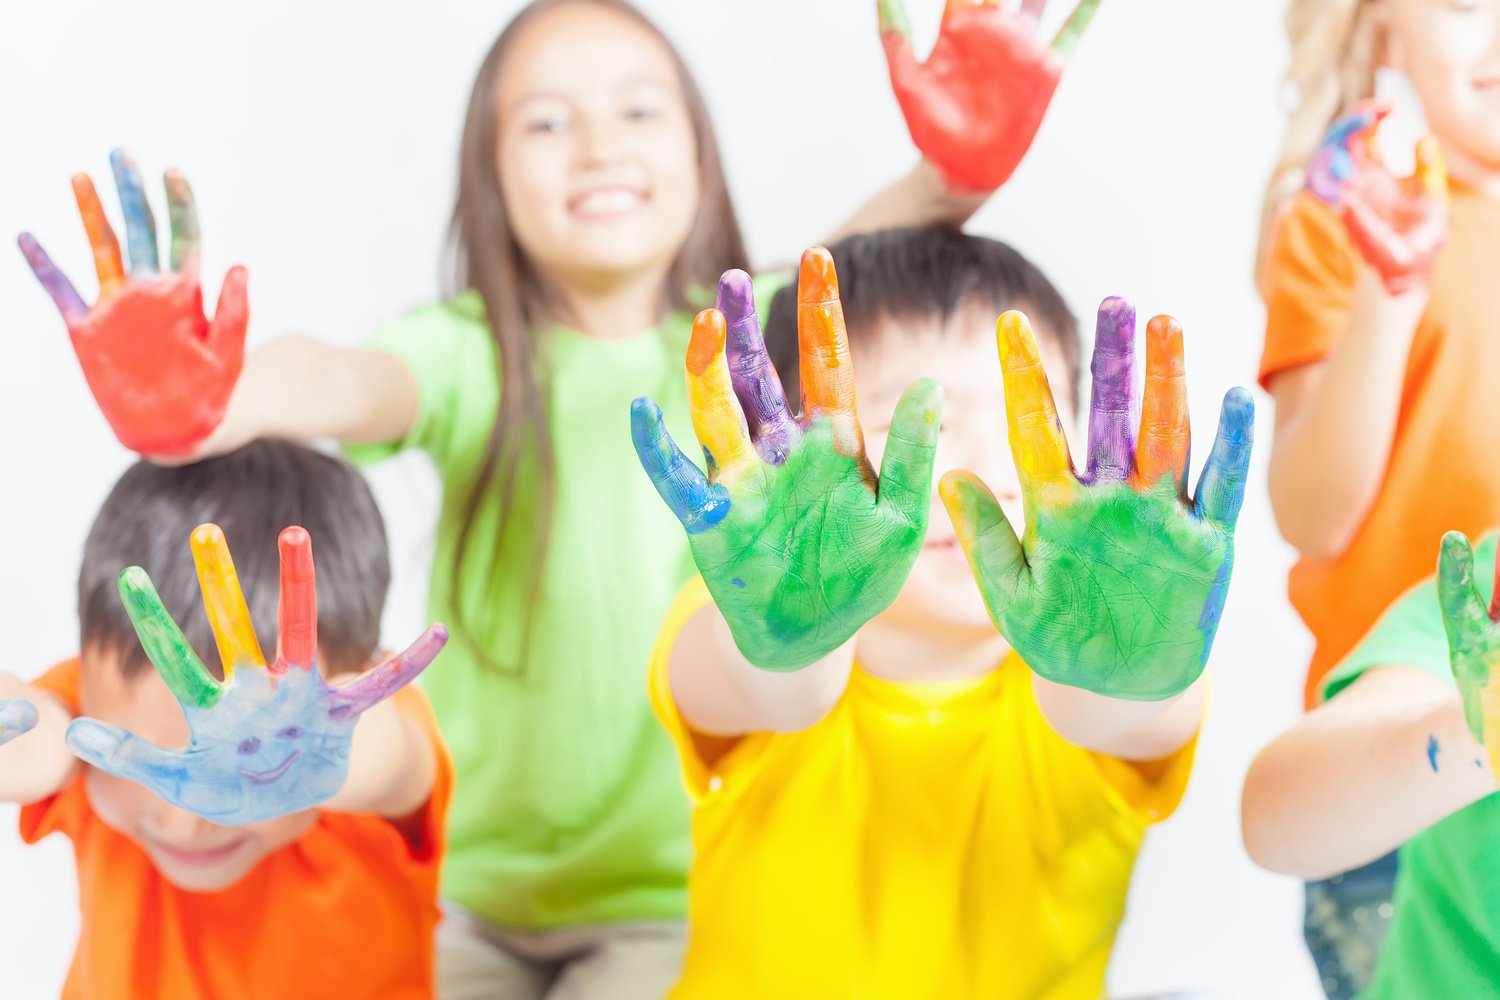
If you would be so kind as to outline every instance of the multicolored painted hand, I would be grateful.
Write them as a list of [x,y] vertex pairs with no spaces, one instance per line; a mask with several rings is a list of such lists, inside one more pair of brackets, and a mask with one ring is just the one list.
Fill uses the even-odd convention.
[[[1461,532],[1450,531],[1441,540],[1437,588],[1449,645],[1451,665],[1462,703],[1466,722],[1474,737],[1488,748],[1492,772],[1500,776],[1500,738],[1488,738],[1500,733],[1500,674],[1496,668],[1500,666],[1500,589],[1496,590],[1487,608],[1474,580],[1474,553],[1467,538]],[[1497,582],[1500,582],[1500,563],[1497,563]]]
[[956,191],[986,191],[1001,187],[1022,160],[1040,126],[1067,60],[1095,13],[1099,0],[1081,0],[1049,47],[1041,43],[1035,32],[1047,0],[1022,0],[1018,12],[1006,11],[999,0],[948,0],[936,42],[926,62],[918,63],[912,48],[909,23],[902,0],[878,0],[880,30],[893,87],[915,145]]
[[38,713],[36,708],[30,701],[23,699],[0,699],[0,745],[31,730],[38,723]]
[[446,628],[434,624],[405,652],[343,686],[327,685],[316,668],[317,628],[314,567],[309,535],[299,527],[286,528],[280,536],[281,580],[277,658],[267,667],[221,530],[211,523],[193,531],[192,547],[205,605],[225,671],[222,683],[207,670],[163,605],[147,574],[137,566],[125,570],[120,577],[121,596],[147,654],[179,702],[191,732],[186,749],[159,748],[118,727],[85,717],[73,720],[67,732],[68,745],[85,763],[148,787],[170,803],[223,825],[241,825],[310,808],[334,795],[344,784],[354,729],[360,715],[406,685],[425,669],[447,641]]
[[816,246],[803,253],[797,290],[802,416],[794,420],[767,352],[755,313],[749,277],[739,270],[724,273],[717,308],[696,318],[685,364],[693,423],[707,460],[707,476],[684,455],[665,429],[658,405],[643,397],[632,403],[632,434],[641,463],[662,497],[686,528],[697,567],[745,657],[760,668],[779,671],[799,670],[839,648],[869,619],[887,607],[901,588],[925,538],[942,392],[930,379],[910,385],[897,405],[878,481],[867,457],[855,405],[853,370],[832,258],[826,249]]
[[1379,124],[1391,111],[1389,105],[1363,101],[1354,111],[1333,123],[1308,171],[1307,187],[1314,195],[1340,212],[1351,239],[1365,261],[1378,273],[1387,291],[1394,295],[1425,286],[1434,263],[1448,236],[1448,201],[1446,172],[1441,150],[1434,135],[1426,135],[1416,143],[1416,169],[1410,177],[1396,178],[1381,160],[1375,141]]
[[99,299],[91,310],[31,234],[21,233],[18,242],[35,275],[61,311],[87,382],[112,429],[125,447],[150,456],[191,453],[220,423],[242,366],[248,313],[245,268],[236,266],[226,273],[213,322],[205,319],[199,275],[199,227],[192,193],[183,175],[169,169],[165,178],[172,234],[169,273],[160,275],[155,221],[136,166],[122,150],[110,155],[124,215],[131,265],[130,275],[124,273],[119,244],[88,175],[80,173],[71,182],[93,254],[99,283]]
[[1009,436],[1023,495],[1025,527],[1019,540],[990,490],[972,473],[954,470],[943,477],[939,488],[995,625],[1033,671],[1053,681],[1127,700],[1162,700],[1188,688],[1203,671],[1224,605],[1232,566],[1234,525],[1243,500],[1253,433],[1253,402],[1244,388],[1231,389],[1224,401],[1216,442],[1201,476],[1195,501],[1188,500],[1189,428],[1181,328],[1171,317],[1157,316],[1148,324],[1145,386],[1136,435],[1135,314],[1128,301],[1112,297],[1099,310],[1094,356],[1088,466],[1083,476],[1076,473],[1030,327],[1022,314],[1010,311],[999,319],[997,338],[1005,388]]

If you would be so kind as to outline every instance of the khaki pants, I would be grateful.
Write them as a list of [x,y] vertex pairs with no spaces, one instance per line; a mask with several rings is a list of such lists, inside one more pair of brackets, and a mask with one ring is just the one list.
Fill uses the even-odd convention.
[[448,903],[436,934],[436,975],[438,1000],[661,1000],[680,977],[685,946],[685,925],[671,921],[570,927],[541,932],[516,931],[495,927]]

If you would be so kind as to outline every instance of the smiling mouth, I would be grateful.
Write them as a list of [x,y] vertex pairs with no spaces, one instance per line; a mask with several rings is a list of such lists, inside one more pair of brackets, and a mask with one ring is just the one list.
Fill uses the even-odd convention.
[[243,778],[256,785],[265,785],[276,781],[285,775],[292,766],[300,757],[300,751],[293,751],[282,763],[272,770],[262,771],[254,771],[246,769],[241,769],[240,773]]

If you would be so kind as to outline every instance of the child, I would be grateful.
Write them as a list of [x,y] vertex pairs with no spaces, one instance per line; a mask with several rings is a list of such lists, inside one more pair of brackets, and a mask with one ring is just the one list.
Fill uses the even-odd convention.
[[[79,585],[81,653],[28,684],[0,674],[0,699],[26,699],[39,716],[29,731],[0,746],[0,800],[22,802],[21,834],[30,843],[58,831],[72,841],[78,866],[81,932],[63,996],[83,998],[328,996],[382,998],[431,997],[438,874],[452,770],[426,699],[412,687],[358,715],[361,707],[411,676],[436,652],[430,635],[425,647],[372,672],[389,573],[383,524],[367,485],[348,465],[295,444],[263,440],[220,458],[174,470],[139,462],[123,475],[100,510],[86,543]],[[339,685],[319,695],[320,713],[297,713],[295,694],[318,681],[308,668],[315,654],[319,671]],[[254,648],[277,643],[279,679],[269,690]],[[284,534],[279,636],[268,627],[278,617],[276,531],[291,522],[303,525]],[[215,640],[225,655],[219,678],[238,665],[232,684],[221,684],[200,665],[215,663]],[[223,548],[225,534],[235,540],[243,598]],[[319,544],[315,611],[308,535]],[[180,552],[192,532],[199,576]],[[183,696],[189,690],[213,694],[200,709]],[[210,516],[223,528],[193,530]],[[79,765],[69,747],[98,766]],[[195,814],[219,815],[226,826]]]
[[[700,573],[669,611],[651,668],[652,705],[678,748],[695,805],[689,948],[678,997],[1098,997],[1144,828],[1173,812],[1187,781],[1203,703],[1200,678],[1228,582],[1232,528],[1243,491],[1251,406],[1242,390],[1231,399],[1194,508],[1186,501],[1187,423],[1179,328],[1165,316],[1151,321],[1140,448],[1132,425],[1134,313],[1121,299],[1101,308],[1087,474],[1074,478],[1060,427],[1071,417],[1078,351],[1074,322],[1047,279],[1009,247],[942,229],[855,236],[832,249],[846,281],[861,366],[854,375],[831,257],[818,247],[803,256],[797,303],[803,419],[793,420],[760,340],[743,275],[725,275],[719,312],[700,313],[687,357],[689,392],[712,483],[675,448],[650,401],[636,402],[633,429],[643,466],[687,529]],[[1005,403],[989,369],[989,316],[1016,305],[1038,315],[1041,350],[1018,312],[1000,320]],[[957,533],[931,511],[933,461],[976,468],[998,489],[999,503],[973,473],[950,473],[941,489]],[[1067,376],[1060,414],[1048,392],[1042,362]],[[789,341],[784,296],[772,310],[769,343]],[[866,411],[894,415],[862,430],[854,409],[856,383]],[[924,380],[901,392],[914,370],[932,371],[943,387]],[[1006,459],[998,430],[1008,423],[1015,466]],[[1006,523],[1024,508],[1024,544]]]
[[[440,971],[446,996],[607,994],[657,998],[679,974],[689,846],[688,818],[672,749],[652,720],[639,679],[663,614],[692,569],[686,543],[641,476],[618,423],[633,397],[650,392],[665,403],[679,431],[688,427],[679,365],[695,309],[707,304],[720,272],[748,265],[706,105],[681,59],[654,26],[621,0],[539,0],[521,11],[496,41],[475,79],[462,137],[453,230],[457,295],[386,324],[359,350],[337,349],[307,338],[282,338],[249,355],[222,421],[198,454],[216,453],[265,433],[366,445],[365,460],[419,447],[435,462],[444,487],[429,603],[456,634],[441,671],[426,683],[459,771],[444,892],[454,902],[441,930]],[[1021,14],[988,2],[951,4],[935,62],[917,66],[888,8],[884,19],[894,78],[918,140],[942,145],[858,212],[846,228],[963,220],[991,194],[964,165],[1013,166],[1033,136],[1091,4],[1083,5],[1052,51],[1036,34],[1034,3]],[[129,208],[145,204],[138,178],[128,178],[127,229],[149,229]],[[233,351],[204,378],[217,387],[240,360]],[[201,352],[197,340],[172,351]]]
[[1495,794],[1500,766],[1500,707],[1493,670],[1500,658],[1500,625],[1495,624],[1496,533],[1488,532],[1477,549],[1481,580],[1474,581],[1475,554],[1457,531],[1443,538],[1438,575],[1402,596],[1324,682],[1323,704],[1260,752],[1247,775],[1243,805],[1244,838],[1251,856],[1265,867],[1311,879],[1359,866],[1400,846],[1392,921],[1365,998],[1494,997],[1500,960],[1500,864],[1493,849],[1500,799]]
[[[1500,390],[1500,349],[1489,325],[1500,301],[1489,267],[1500,250],[1500,107],[1486,97],[1495,68],[1492,50],[1500,22],[1492,4],[1429,3],[1421,0],[1294,0],[1286,16],[1293,53],[1288,78],[1298,95],[1283,150],[1266,195],[1260,269],[1268,319],[1259,380],[1276,400],[1276,434],[1269,469],[1270,494],[1281,532],[1302,556],[1288,579],[1289,596],[1316,641],[1304,688],[1311,708],[1326,676],[1399,594],[1430,572],[1432,548],[1449,528],[1475,533],[1488,527],[1500,502],[1500,479],[1490,458],[1500,445],[1491,402]],[[1366,979],[1382,935],[1394,859],[1308,888],[1307,935],[1330,997],[1348,997]],[[1359,103],[1373,96],[1376,69],[1384,67],[1406,72],[1434,136],[1419,146],[1417,176],[1397,180],[1368,147],[1379,112]],[[1441,193],[1444,158],[1452,181],[1451,201]]]

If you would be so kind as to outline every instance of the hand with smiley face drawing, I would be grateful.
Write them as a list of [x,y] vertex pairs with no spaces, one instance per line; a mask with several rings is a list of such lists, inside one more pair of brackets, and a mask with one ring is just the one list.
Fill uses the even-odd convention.
[[331,798],[346,782],[352,738],[360,715],[405,686],[432,661],[448,639],[446,629],[434,624],[405,652],[341,687],[326,684],[316,667],[317,640],[314,571],[310,537],[301,527],[286,528],[280,536],[281,580],[277,658],[269,666],[262,655],[222,532],[216,525],[204,525],[193,531],[192,547],[205,605],[224,666],[223,682],[209,672],[164,607],[146,572],[135,566],[120,576],[120,593],[146,653],[179,702],[191,733],[186,748],[166,750],[119,728],[85,716],[74,720],[67,730],[67,745],[84,763],[148,787],[170,803],[221,825],[243,825],[307,809]]

